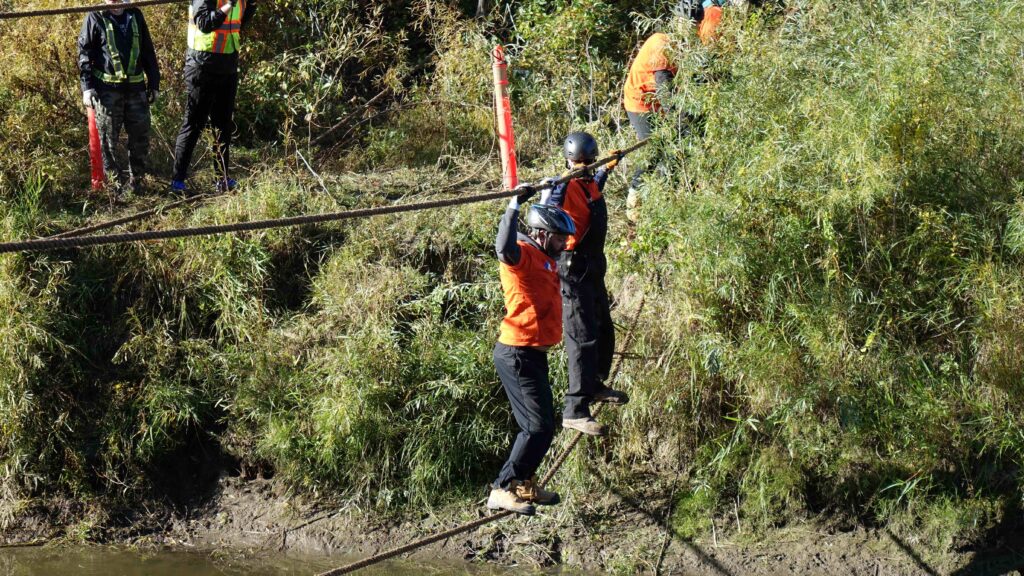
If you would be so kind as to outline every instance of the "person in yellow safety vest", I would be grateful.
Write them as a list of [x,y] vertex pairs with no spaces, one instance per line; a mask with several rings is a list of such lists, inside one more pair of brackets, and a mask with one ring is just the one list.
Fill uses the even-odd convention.
[[217,191],[226,191],[235,187],[235,181],[229,177],[229,150],[234,127],[233,118],[238,82],[238,65],[241,33],[255,12],[255,0],[191,0],[188,17],[187,49],[184,75],[188,93],[185,116],[177,138],[171,188],[175,193],[191,193],[185,182],[193,153],[199,138],[208,121],[212,123],[215,133],[214,167],[217,177]]
[[[630,123],[639,140],[647,139],[652,132],[651,121],[654,114],[662,111],[659,94],[668,92],[678,68],[671,60],[670,38],[667,34],[659,32],[647,38],[631,64],[623,92],[623,105]],[[676,15],[693,20],[697,26],[697,35],[705,45],[715,39],[726,0],[682,0],[674,10]],[[641,165],[633,174],[627,197],[627,218],[635,223],[640,202],[641,177],[646,169]]]
[[[151,123],[150,106],[158,97],[160,81],[159,69],[152,40],[142,12],[136,8],[118,8],[122,0],[105,0],[110,9],[99,12],[90,12],[84,19],[78,39],[80,81],[84,105],[95,110],[104,170],[111,185],[118,191],[122,191],[126,176],[129,189],[138,192],[147,169]],[[122,124],[128,136],[128,175],[123,174],[115,154]]]

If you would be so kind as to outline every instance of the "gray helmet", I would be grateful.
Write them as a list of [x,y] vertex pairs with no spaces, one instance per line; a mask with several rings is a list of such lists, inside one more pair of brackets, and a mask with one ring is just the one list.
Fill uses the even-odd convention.
[[576,231],[574,223],[570,216],[563,210],[555,206],[540,204],[532,204],[527,216],[527,225],[532,228],[545,230],[555,234],[573,235]]
[[587,132],[577,131],[569,134],[564,141],[564,148],[563,153],[566,159],[571,162],[580,163],[591,163],[595,161],[599,152],[598,145],[595,139]]

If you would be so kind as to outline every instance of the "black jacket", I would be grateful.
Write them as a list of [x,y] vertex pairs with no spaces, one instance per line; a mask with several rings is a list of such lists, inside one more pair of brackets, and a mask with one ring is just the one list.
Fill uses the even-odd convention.
[[[185,74],[187,78],[194,74],[232,75],[237,74],[238,66],[238,51],[228,54],[222,54],[199,51],[188,48],[186,56]],[[227,16],[218,9],[227,0],[191,0],[194,21],[199,30],[204,33],[211,33],[223,23]],[[242,14],[241,30],[244,31],[256,8],[256,0],[247,0],[245,9]],[[234,5],[240,0],[232,0]]]
[[[94,70],[110,74],[114,72],[107,46],[105,18],[114,18],[108,11],[88,13],[84,19],[78,40],[81,87],[83,92],[90,89],[97,90],[159,90],[160,80],[159,69],[153,44],[148,27],[140,9],[125,9],[124,16],[137,22],[139,33],[140,48],[137,66],[137,71],[146,73],[146,82],[125,85],[109,84],[95,77]],[[116,48],[120,53],[120,58],[126,73],[131,73],[128,69],[132,41],[130,25],[127,29],[127,34],[123,33],[116,22],[113,26]]]

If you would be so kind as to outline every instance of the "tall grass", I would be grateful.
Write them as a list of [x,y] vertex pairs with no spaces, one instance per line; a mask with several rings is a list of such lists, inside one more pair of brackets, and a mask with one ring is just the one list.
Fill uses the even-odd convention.
[[[562,490],[597,489],[595,465],[615,487],[658,486],[678,495],[674,523],[686,535],[709,531],[708,517],[727,516],[748,533],[823,514],[925,534],[941,548],[996,524],[1020,497],[1021,342],[1024,132],[1019,32],[1024,17],[1012,2],[837,3],[812,0],[728,10],[719,42],[703,47],[686,23],[635,3],[530,0],[474,22],[465,6],[386,2],[379,15],[352,12],[348,2],[295,6],[270,2],[254,32],[239,116],[243,163],[251,173],[240,194],[165,220],[165,226],[271,217],[393,201],[452,184],[456,194],[494,176],[487,49],[497,40],[508,42],[522,171],[527,178],[559,172],[558,141],[569,127],[593,130],[605,150],[633,141],[616,101],[625,65],[636,42],[654,27],[671,32],[680,69],[667,115],[657,120],[640,225],[630,232],[620,217],[626,180],[616,173],[606,190],[613,213],[609,281],[622,319],[644,293],[647,305],[620,380],[635,400],[611,417],[617,435],[602,447],[586,445],[559,481]],[[0,464],[10,494],[61,492],[137,497],[158,492],[168,471],[204,452],[277,473],[298,490],[349,497],[380,509],[431,505],[464,498],[489,481],[511,440],[512,422],[488,356],[502,311],[491,246],[499,206],[486,205],[297,229],[0,259],[0,414]],[[2,156],[2,231],[11,238],[43,233],[72,201],[80,212],[84,163],[73,142],[85,142],[68,105],[73,78],[66,61],[57,80],[36,76],[50,32],[32,25],[14,32],[28,49],[0,72],[0,107],[12,127]],[[403,94],[398,106],[355,130],[357,144],[314,159],[333,197],[292,156],[309,134],[349,112],[348,98],[373,94],[386,85]],[[153,15],[171,93],[156,122],[172,129],[182,103],[173,74],[180,21]],[[556,351],[556,399],[566,378]],[[60,63],[71,46],[60,38],[53,43]],[[28,119],[35,115],[58,128],[47,131]]]

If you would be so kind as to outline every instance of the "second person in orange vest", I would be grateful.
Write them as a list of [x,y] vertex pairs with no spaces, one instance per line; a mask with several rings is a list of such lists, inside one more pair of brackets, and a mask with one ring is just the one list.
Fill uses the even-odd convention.
[[229,176],[230,160],[229,150],[234,129],[233,116],[238,83],[238,65],[241,33],[255,12],[255,0],[192,0],[189,9],[187,37],[188,44],[184,74],[188,93],[185,116],[176,141],[174,165],[171,187],[173,192],[190,193],[185,183],[194,150],[202,131],[208,122],[212,123],[215,133],[214,165],[218,191],[227,191],[234,187],[235,181]]
[[[675,64],[671,61],[669,47],[670,39],[667,34],[658,32],[652,35],[644,42],[632,63],[623,90],[623,104],[631,126],[635,132],[638,140],[645,140],[652,134],[651,117],[662,108],[658,98],[659,93],[667,93],[677,71]],[[627,197],[627,206],[626,215],[629,220],[635,222],[639,216],[637,212],[640,200],[641,180],[646,168],[642,163],[633,173]]]
[[[658,32],[647,38],[631,64],[623,91],[623,105],[630,123],[639,140],[646,140],[652,133],[651,121],[654,115],[662,110],[660,96],[668,93],[678,68],[671,58],[670,38],[667,34]],[[716,36],[725,0],[705,0],[698,5],[698,0],[684,0],[677,5],[675,11],[678,16],[693,19],[697,26],[697,33],[702,43],[711,42]],[[632,175],[628,194],[626,215],[629,220],[635,222],[638,217],[638,210],[641,199],[642,178],[646,166],[640,165]]]
[[[627,403],[629,397],[624,393],[607,387],[605,383],[609,376],[614,352],[615,337],[605,279],[607,265],[604,250],[608,226],[608,212],[602,192],[608,176],[619,160],[614,160],[592,174],[587,173],[555,187],[543,199],[544,203],[562,208],[572,217],[576,231],[558,260],[558,271],[561,282],[563,329],[568,365],[568,389],[565,395],[562,426],[600,437],[606,433],[606,428],[592,417],[589,406],[595,402]],[[565,139],[563,153],[569,169],[577,169],[594,162],[599,152],[597,142],[587,132],[572,132]]]

